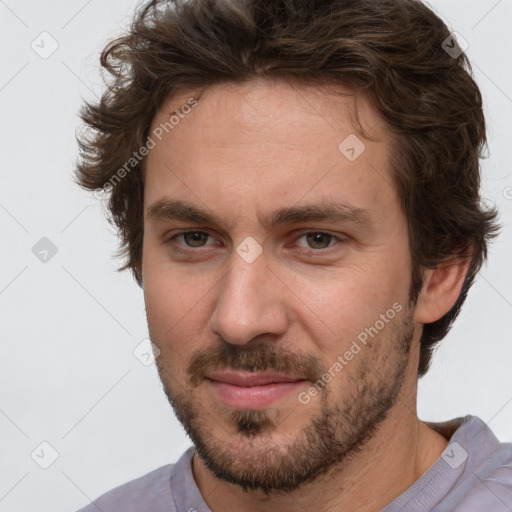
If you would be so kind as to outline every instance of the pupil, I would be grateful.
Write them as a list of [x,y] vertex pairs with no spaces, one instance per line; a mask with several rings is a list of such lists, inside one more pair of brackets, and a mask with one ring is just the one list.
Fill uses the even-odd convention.
[[[314,233],[312,234],[308,234],[308,243],[309,243],[315,248],[325,248],[329,245],[331,237],[332,236],[327,234],[321,233]],[[325,243],[322,244],[322,240],[323,238]],[[320,245],[320,247],[317,246]]]
[[195,247],[199,246],[203,240],[201,239],[205,236],[204,235],[203,233],[195,232],[185,233],[185,238],[188,245]]

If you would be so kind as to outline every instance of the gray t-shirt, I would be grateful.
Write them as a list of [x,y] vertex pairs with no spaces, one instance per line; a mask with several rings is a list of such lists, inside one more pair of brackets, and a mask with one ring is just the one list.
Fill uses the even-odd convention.
[[[380,512],[512,512],[512,443],[500,443],[484,422],[475,416],[468,415],[445,422],[428,424],[447,438],[450,442],[440,458],[410,487]],[[78,512],[210,512],[195,483],[191,468],[191,460],[194,450],[192,446],[184,453],[176,464],[164,466],[108,492]]]

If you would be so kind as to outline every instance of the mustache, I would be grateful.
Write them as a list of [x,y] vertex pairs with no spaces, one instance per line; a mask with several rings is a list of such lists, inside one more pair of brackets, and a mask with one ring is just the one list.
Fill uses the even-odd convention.
[[251,372],[274,372],[281,375],[296,376],[314,382],[320,379],[325,371],[319,359],[312,355],[298,354],[283,348],[277,348],[275,344],[270,345],[263,343],[247,346],[233,345],[225,342],[221,345],[204,350],[196,351],[192,356],[187,372],[191,386],[196,387],[205,379],[209,372],[216,370],[241,370]]

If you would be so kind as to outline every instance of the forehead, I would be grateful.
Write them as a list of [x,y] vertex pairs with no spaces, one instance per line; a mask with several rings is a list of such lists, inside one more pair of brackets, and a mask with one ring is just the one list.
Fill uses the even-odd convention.
[[[168,121],[171,114],[185,105],[190,99],[199,97],[200,107],[193,110],[189,118],[195,119],[199,123],[209,123],[210,135],[220,137],[229,127],[219,125],[218,120],[228,117],[233,125],[243,130],[229,133],[230,137],[234,137],[233,144],[238,137],[245,143],[247,133],[263,136],[267,134],[278,135],[278,139],[271,139],[276,143],[292,143],[282,130],[285,126],[290,132],[290,123],[296,123],[294,133],[298,135],[305,131],[313,144],[317,138],[313,128],[320,122],[333,131],[337,131],[341,128],[351,133],[358,132],[357,120],[366,133],[384,142],[391,138],[387,125],[372,107],[364,94],[350,87],[338,84],[329,84],[317,85],[259,79],[242,83],[221,83],[202,89],[181,91],[168,97],[157,112],[152,122],[152,130]],[[173,134],[179,137],[178,130]],[[314,123],[308,127],[305,123]],[[364,139],[363,134],[357,134]]]
[[[168,98],[154,117],[150,133],[160,130],[160,139],[147,157],[145,204],[167,197],[174,199],[185,197],[193,202],[233,212],[236,206],[249,208],[251,202],[257,214],[271,211],[276,204],[293,205],[305,198],[310,202],[319,197],[345,201],[361,208],[370,209],[391,200],[396,201],[387,162],[392,139],[388,128],[363,95],[341,86],[315,86],[255,81],[242,84],[217,84],[202,91],[194,90],[186,91]],[[192,108],[181,109],[194,97],[199,97],[198,104]],[[359,126],[373,139],[368,141],[358,130]],[[177,112],[179,116],[174,115],[176,123],[171,126],[168,119]]]

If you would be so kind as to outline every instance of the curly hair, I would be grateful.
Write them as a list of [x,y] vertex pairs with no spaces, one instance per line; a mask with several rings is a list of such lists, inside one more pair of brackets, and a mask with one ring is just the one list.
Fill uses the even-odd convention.
[[465,300],[468,291],[487,256],[487,244],[499,231],[496,208],[485,206],[479,192],[480,178],[479,158],[487,143],[481,93],[473,78],[470,63],[443,21],[420,0],[181,0],[153,0],[139,7],[128,32],[106,45],[100,58],[105,74],[106,89],[96,104],[86,102],[80,112],[86,130],[78,138],[80,153],[74,179],[83,189],[108,191],[108,215],[120,234],[119,256],[127,257],[121,270],[130,269],[141,287],[141,272],[143,229],[144,158],[136,152],[147,144],[152,119],[167,98],[179,92],[221,83],[239,83],[255,80],[281,80],[292,84],[319,83],[341,84],[362,92],[387,125],[395,141],[390,158],[393,178],[408,224],[412,271],[409,299],[415,304],[422,286],[424,269],[433,269],[455,258],[469,259],[469,268],[460,294],[452,309],[440,319],[423,326],[418,374],[421,378],[428,370],[435,345],[448,333]]

